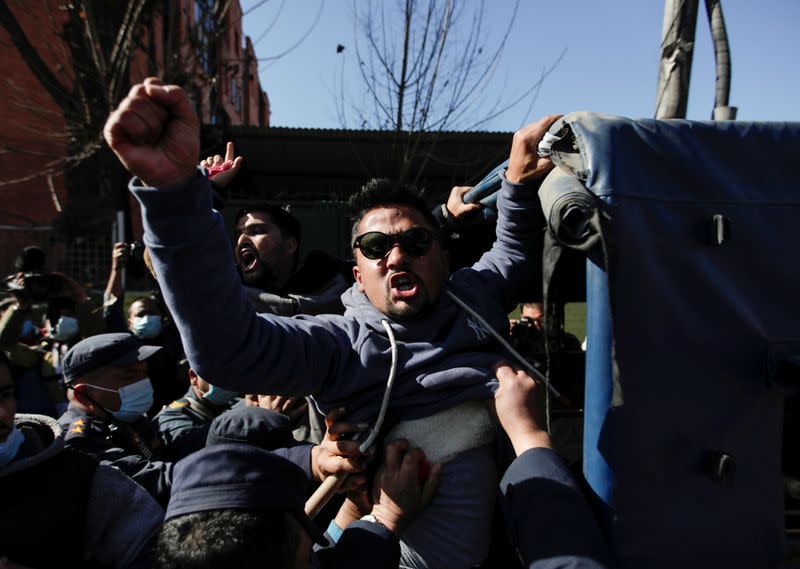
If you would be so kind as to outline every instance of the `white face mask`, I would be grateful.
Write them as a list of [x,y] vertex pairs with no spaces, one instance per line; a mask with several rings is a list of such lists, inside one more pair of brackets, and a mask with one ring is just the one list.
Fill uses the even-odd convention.
[[153,403],[153,389],[149,378],[144,378],[140,380],[117,390],[102,387],[90,384],[85,384],[99,390],[118,393],[121,402],[119,411],[107,411],[117,419],[123,422],[130,423],[134,422],[141,417],[149,410]]
[[0,443],[0,468],[4,467],[14,459],[18,453],[21,446],[24,441],[24,436],[15,425],[4,442]]
[[161,317],[156,315],[146,315],[133,318],[131,328],[133,334],[142,339],[149,339],[157,337],[160,333],[162,328],[162,324]]
[[76,318],[68,316],[61,316],[58,321],[55,327],[51,327],[51,335],[56,340],[64,342],[71,340],[79,333],[79,326],[78,321]]

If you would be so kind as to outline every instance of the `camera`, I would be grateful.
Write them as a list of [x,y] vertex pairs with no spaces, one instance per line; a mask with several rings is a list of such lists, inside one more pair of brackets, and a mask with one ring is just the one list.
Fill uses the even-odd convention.
[[534,327],[534,323],[533,319],[527,316],[521,316],[516,323],[513,328],[511,333],[512,337],[520,338],[524,338],[530,335],[531,331]]
[[139,241],[135,241],[129,245],[129,249],[130,259],[134,262],[139,263],[143,263],[144,257],[145,246],[143,242]]

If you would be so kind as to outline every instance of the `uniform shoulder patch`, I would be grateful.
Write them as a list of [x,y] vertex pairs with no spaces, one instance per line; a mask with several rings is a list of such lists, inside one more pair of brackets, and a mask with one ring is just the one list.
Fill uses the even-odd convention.
[[190,404],[189,403],[186,399],[178,399],[169,404],[168,407],[170,409],[178,409],[186,407]]
[[73,421],[70,425],[68,430],[68,434],[81,434],[85,433],[87,426],[87,422],[85,418],[81,418]]

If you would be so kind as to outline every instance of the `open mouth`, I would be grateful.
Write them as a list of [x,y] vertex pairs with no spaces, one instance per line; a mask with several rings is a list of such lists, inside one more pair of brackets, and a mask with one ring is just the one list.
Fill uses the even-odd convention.
[[256,267],[260,260],[256,251],[249,247],[242,247],[238,249],[239,267],[245,273],[253,271]]
[[416,276],[407,272],[397,273],[390,277],[389,283],[393,296],[397,298],[407,298],[415,296],[419,289],[419,282]]

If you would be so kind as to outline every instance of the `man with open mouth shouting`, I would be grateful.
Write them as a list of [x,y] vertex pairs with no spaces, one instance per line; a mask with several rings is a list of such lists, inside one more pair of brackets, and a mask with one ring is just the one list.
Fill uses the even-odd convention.
[[287,212],[276,206],[263,206],[262,209],[241,211],[237,221],[235,258],[243,281],[246,285],[268,291],[282,290],[297,266],[297,259],[299,252],[299,223]]
[[[439,296],[449,273],[449,254],[443,247],[436,223],[420,199],[417,203],[401,203],[410,199],[400,192],[393,192],[394,183],[385,180],[371,180],[350,202],[357,211],[357,218],[354,224],[353,246],[357,263],[354,274],[358,288],[378,311],[394,319],[401,321],[414,318],[428,310]],[[369,209],[369,199],[388,205]],[[386,201],[399,201],[392,205]]]
[[[547,117],[516,132],[499,196],[496,241],[475,265],[449,274],[448,260],[435,223],[419,196],[389,181],[372,181],[351,201],[355,212],[351,244],[356,258],[355,284],[342,295],[345,314],[286,317],[256,313],[243,291],[238,274],[228,263],[229,248],[221,216],[213,210],[209,181],[195,168],[199,151],[199,122],[185,91],[151,77],[133,89],[105,124],[105,140],[134,176],[130,187],[142,206],[145,237],[164,296],[180,330],[192,368],[210,383],[238,391],[293,396],[312,395],[323,413],[346,406],[349,422],[375,421],[390,376],[394,378],[388,409],[397,422],[385,439],[404,438],[423,450],[429,462],[442,464],[439,490],[430,505],[401,535],[403,567],[472,567],[483,563],[488,552],[489,530],[497,480],[491,444],[495,429],[484,404],[498,387],[493,368],[504,355],[487,328],[506,333],[508,311],[541,280],[539,271],[526,262],[540,253],[544,234],[536,186],[553,165],[537,154],[537,145],[558,116]],[[247,271],[259,265],[253,254],[243,249],[240,256]]]
[[[340,299],[341,294],[352,284],[351,264],[334,259],[323,252],[315,250],[308,253],[304,260],[300,257],[302,230],[300,222],[289,210],[269,202],[249,204],[238,212],[235,221],[234,254],[236,265],[247,294],[259,313],[270,313],[285,316],[304,314],[342,313],[344,309]],[[233,142],[228,142],[225,157],[218,155],[203,160],[200,165],[205,169],[214,186],[221,189],[233,183],[245,157],[235,157]]]

